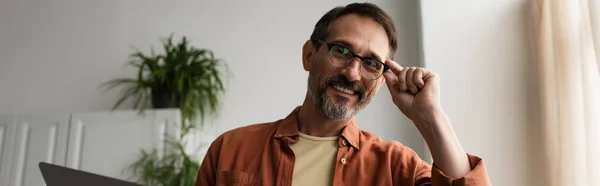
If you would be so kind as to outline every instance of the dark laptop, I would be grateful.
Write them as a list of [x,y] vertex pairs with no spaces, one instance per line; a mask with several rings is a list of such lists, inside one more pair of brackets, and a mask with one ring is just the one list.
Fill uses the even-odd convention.
[[141,185],[134,183],[116,179],[104,176],[82,171],[69,168],[61,166],[50,164],[44,162],[40,162],[39,166],[44,179],[47,186],[108,186],[141,186]]

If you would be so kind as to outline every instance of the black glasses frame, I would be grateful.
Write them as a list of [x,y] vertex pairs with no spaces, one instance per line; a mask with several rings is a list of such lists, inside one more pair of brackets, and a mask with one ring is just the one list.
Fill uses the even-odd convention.
[[[385,64],[378,59],[370,57],[364,57],[357,55],[349,48],[343,45],[334,43],[329,43],[322,40],[318,40],[318,42],[327,46],[329,51],[333,48],[331,47],[337,46],[347,48],[350,52],[353,58],[357,58],[361,60],[361,62],[368,59],[371,59],[382,64],[384,68],[383,71],[378,77],[374,78],[374,80],[380,78],[383,74],[384,73],[390,69],[390,67]],[[349,64],[352,60],[348,62],[347,62],[346,66],[350,65]],[[362,62],[361,65],[362,67]]]

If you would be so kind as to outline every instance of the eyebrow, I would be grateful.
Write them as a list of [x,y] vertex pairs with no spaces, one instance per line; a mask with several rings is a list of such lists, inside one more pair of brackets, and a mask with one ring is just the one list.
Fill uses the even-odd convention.
[[[351,43],[347,41],[343,40],[334,40],[330,42],[332,43],[339,44],[344,46],[348,48],[353,52],[351,53],[355,53],[353,49],[354,49],[354,45]],[[377,54],[371,51],[367,51],[369,52],[369,55],[367,56],[362,56],[360,57],[372,58],[376,59],[380,61],[383,61]],[[356,53],[355,55],[357,55]]]

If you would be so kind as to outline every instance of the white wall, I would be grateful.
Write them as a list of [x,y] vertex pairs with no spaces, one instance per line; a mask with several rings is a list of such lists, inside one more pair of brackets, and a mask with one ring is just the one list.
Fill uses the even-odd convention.
[[[316,0],[291,2],[275,1],[229,1],[61,0],[46,1],[22,0],[2,0],[0,6],[0,113],[83,112],[109,109],[119,96],[117,91],[103,93],[96,87],[102,82],[113,78],[132,75],[133,69],[123,68],[132,45],[146,51],[152,45],[158,48],[158,38],[173,33],[190,37],[194,45],[210,49],[228,62],[235,77],[229,83],[220,118],[214,121],[218,132],[257,122],[272,121],[284,117],[297,105],[301,104],[305,94],[307,73],[302,70],[300,59],[301,46],[308,38],[317,19],[333,6],[349,3],[343,0],[323,1]],[[530,71],[526,29],[528,10],[526,0],[450,1],[422,1],[424,59],[427,67],[441,74],[442,102],[454,125],[457,134],[467,151],[484,158],[491,178],[495,185],[542,185],[534,173],[535,157],[530,136],[536,134],[529,126],[533,114],[527,102],[534,99],[527,77]],[[414,128],[393,106],[385,86],[358,119],[361,127],[385,138],[399,140],[423,154],[425,146]],[[399,31],[400,45],[396,59],[404,65],[420,65],[420,51],[417,0],[390,1],[374,0],[395,18]]]
[[[195,46],[213,50],[217,56],[227,61],[234,75],[228,86],[220,118],[214,121],[218,132],[258,122],[272,121],[285,117],[296,106],[302,103],[305,94],[307,73],[301,67],[301,47],[309,37],[316,21],[327,11],[337,5],[348,4],[345,0],[327,1],[222,1],[96,0],[3,0],[0,5],[0,113],[77,112],[104,110],[109,109],[119,96],[119,91],[103,92],[96,88],[103,82],[114,78],[133,75],[134,69],[123,67],[131,51],[130,45],[148,52],[150,45],[160,49],[158,39],[173,33],[177,36],[187,35]],[[399,140],[422,154],[425,145],[414,128],[401,114],[392,103],[387,88],[383,87],[372,103],[358,118],[361,127],[388,139]],[[400,46],[396,60],[404,64],[419,65],[419,51],[418,13],[415,0],[394,2],[381,0],[376,2],[394,16],[399,28]]]
[[453,123],[456,132],[466,151],[482,157],[487,167],[488,172],[494,185],[542,185],[541,178],[536,172],[536,161],[535,144],[537,132],[531,128],[536,113],[532,107],[537,99],[534,95],[534,85],[528,78],[534,70],[531,66],[528,31],[529,7],[527,0],[447,1],[421,1],[422,15],[424,55],[425,66],[439,73],[441,77],[442,104]]

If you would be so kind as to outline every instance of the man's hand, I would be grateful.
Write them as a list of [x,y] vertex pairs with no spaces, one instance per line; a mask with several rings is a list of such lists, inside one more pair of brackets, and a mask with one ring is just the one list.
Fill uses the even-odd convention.
[[385,78],[394,103],[407,117],[415,122],[427,122],[426,120],[431,119],[434,112],[441,112],[441,108],[439,98],[439,80],[436,74],[428,70],[418,67],[409,67],[405,68],[390,60],[386,60],[386,64],[390,67],[391,71],[383,74]]
[[409,67],[405,68],[393,61],[387,59],[386,63],[390,68],[391,72],[384,72],[384,77],[393,100],[396,106],[410,119],[411,119],[427,143],[432,155],[435,165],[447,175],[456,178],[464,177],[471,169],[466,153],[463,149],[455,135],[448,117],[442,111],[439,99],[439,79],[436,74],[428,70],[417,67]]

